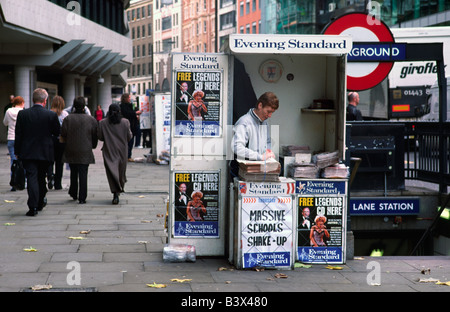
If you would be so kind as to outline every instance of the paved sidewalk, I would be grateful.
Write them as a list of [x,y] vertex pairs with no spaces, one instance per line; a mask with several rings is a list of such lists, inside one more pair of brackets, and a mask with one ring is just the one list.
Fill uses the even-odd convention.
[[[119,206],[111,205],[112,195],[109,191],[100,150],[101,142],[95,151],[96,164],[89,167],[88,193],[87,204],[81,206],[67,194],[69,172],[65,169],[62,190],[50,190],[47,195],[48,205],[35,217],[25,217],[27,196],[26,191],[9,192],[9,158],[5,144],[0,144],[0,173],[3,177],[0,181],[0,292],[13,292],[28,291],[34,285],[52,285],[53,289],[64,291],[70,290],[108,292],[114,291],[127,292],[324,292],[449,292],[450,286],[423,281],[430,278],[444,282],[450,281],[450,257],[385,257],[348,260],[341,270],[332,270],[323,265],[318,265],[286,271],[266,270],[257,272],[252,270],[236,270],[223,258],[198,258],[195,263],[164,263],[162,257],[162,251],[167,237],[164,229],[165,201],[168,195],[169,170],[168,166],[142,162],[128,163],[126,193],[121,195]],[[74,281],[76,267],[72,266],[74,260],[80,265],[81,285],[69,285],[68,281]],[[142,159],[149,149],[134,149],[133,157]],[[165,284],[166,288],[153,288],[146,284]],[[23,251],[31,246],[35,252]],[[190,280],[181,283],[171,279]]]

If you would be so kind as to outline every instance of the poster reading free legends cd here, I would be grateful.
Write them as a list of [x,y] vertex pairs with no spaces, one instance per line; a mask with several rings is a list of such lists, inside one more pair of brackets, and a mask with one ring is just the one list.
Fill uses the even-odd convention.
[[190,136],[217,137],[221,135],[221,107],[222,75],[222,71],[176,71],[175,126],[175,136]]

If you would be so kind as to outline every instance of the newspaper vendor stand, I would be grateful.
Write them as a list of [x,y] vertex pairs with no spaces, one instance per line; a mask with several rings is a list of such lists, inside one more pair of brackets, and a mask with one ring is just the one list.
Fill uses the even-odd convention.
[[[281,151],[283,146],[308,146],[312,152],[337,152],[342,161],[345,156],[346,71],[346,57],[353,47],[350,36],[302,35],[231,34],[228,39],[228,46],[224,51],[230,53],[233,59],[242,63],[257,97],[267,91],[273,91],[281,101],[279,108],[268,121],[272,135],[272,149],[282,164],[286,159]],[[298,254],[299,241],[297,228],[302,207],[299,203],[311,205],[316,215],[322,212],[323,207],[335,208],[340,217],[327,219],[333,226],[333,245],[339,245],[339,263],[345,262],[345,219],[347,188],[345,179],[338,181],[317,178],[316,183],[338,183],[334,186],[339,188],[339,194],[323,195],[320,204],[340,202],[339,206],[324,206],[314,202],[316,193],[305,193],[307,189],[299,189],[306,181],[296,181],[295,194],[277,194],[249,196],[250,185],[255,186],[252,181],[233,181],[230,193],[231,200],[230,217],[229,261],[241,268],[262,265],[257,261],[258,253],[254,254],[250,247],[256,241],[250,241],[244,225],[249,225],[254,233],[256,218],[258,209],[279,210],[282,215],[290,217],[279,230],[283,235],[292,230],[292,235],[280,249],[276,244],[277,238],[289,236],[281,235],[275,237],[275,245],[261,247],[259,259],[268,259],[267,265],[276,268],[291,268],[295,259],[311,263],[325,263],[316,259],[303,257],[305,252],[313,253],[319,249],[304,249]],[[294,259],[287,265],[270,259],[281,259],[276,252],[285,253],[286,258],[293,255]],[[256,104],[250,102],[245,109],[236,106],[236,96],[233,107],[234,113],[239,110],[241,116]],[[287,171],[275,188],[284,189],[292,182],[286,181]],[[277,206],[274,202],[291,198],[292,209],[289,213],[286,204]],[[260,182],[263,187],[273,188],[276,182]],[[258,238],[258,244],[268,243],[263,238]],[[295,223],[292,228],[288,225],[291,221]],[[268,202],[272,203],[271,207],[264,206]],[[233,90],[235,94],[243,91]],[[310,199],[300,202],[305,197]],[[263,185],[269,183],[272,187]],[[269,236],[275,236],[272,231]]]

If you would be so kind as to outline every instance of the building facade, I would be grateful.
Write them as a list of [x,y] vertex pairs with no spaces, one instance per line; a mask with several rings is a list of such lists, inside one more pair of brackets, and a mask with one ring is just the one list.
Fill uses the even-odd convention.
[[237,28],[238,32],[243,34],[245,33],[250,34],[254,34],[261,33],[261,9],[260,5],[263,0],[239,0],[238,6],[237,11],[238,9],[237,20]]
[[[34,89],[38,87],[46,88],[51,98],[56,95],[62,95],[68,107],[76,96],[85,96],[92,112],[100,104],[105,111],[112,102],[114,97],[122,92],[126,82],[126,71],[132,62],[132,48],[124,13],[129,4],[129,0],[86,0],[82,3],[77,1],[17,0],[0,0],[0,96],[2,109],[6,106],[10,95],[22,96],[26,102],[26,107],[31,107],[31,96]],[[0,140],[6,140],[6,128],[0,128]]]
[[170,57],[172,52],[182,52],[182,43],[181,39],[182,33],[181,17],[182,13],[182,4],[181,0],[154,0],[153,5],[153,10],[154,14],[153,21],[153,36],[154,40],[153,51],[153,65],[154,92],[170,92],[172,79]]
[[183,0],[182,19],[182,51],[187,52],[216,52],[216,25],[215,4],[215,0]]
[[153,0],[140,1],[132,2],[129,9],[127,11],[127,15],[132,42],[132,48],[133,62],[128,71],[127,90],[128,93],[136,95],[145,95],[148,90],[152,90],[154,86],[153,85]]

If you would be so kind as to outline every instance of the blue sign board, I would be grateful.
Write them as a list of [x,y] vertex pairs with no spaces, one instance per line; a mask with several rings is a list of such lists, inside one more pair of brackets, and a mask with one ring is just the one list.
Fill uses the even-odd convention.
[[354,42],[353,47],[350,53],[348,54],[347,59],[350,62],[385,62],[400,61],[405,60],[406,52],[406,44],[402,43],[376,43],[378,42],[366,43]]
[[351,215],[415,215],[419,214],[420,210],[420,202],[419,198],[395,197],[381,197],[379,198],[351,198],[350,201],[349,211]]

